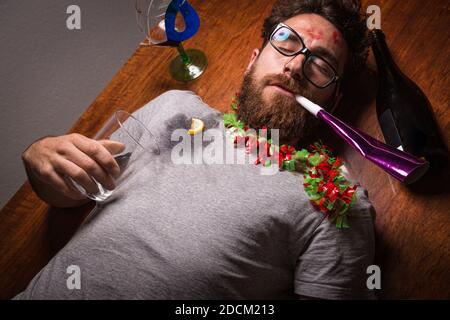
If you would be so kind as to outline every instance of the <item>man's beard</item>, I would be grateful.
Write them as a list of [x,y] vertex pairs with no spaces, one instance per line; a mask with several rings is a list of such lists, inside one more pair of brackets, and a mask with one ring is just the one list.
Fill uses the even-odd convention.
[[271,74],[264,76],[261,80],[257,81],[254,77],[255,71],[255,65],[253,65],[249,72],[245,75],[240,93],[239,100],[238,118],[246,124],[252,129],[259,129],[265,127],[269,129],[279,129],[279,140],[280,144],[293,144],[295,145],[309,143],[313,136],[314,130],[318,122],[309,112],[302,107],[291,97],[286,96],[281,93],[275,93],[270,96],[270,101],[266,102],[263,97],[263,89],[271,83],[275,82],[293,93],[302,95],[311,100],[311,95],[310,91],[306,89],[305,79],[297,81],[288,76],[281,74]]

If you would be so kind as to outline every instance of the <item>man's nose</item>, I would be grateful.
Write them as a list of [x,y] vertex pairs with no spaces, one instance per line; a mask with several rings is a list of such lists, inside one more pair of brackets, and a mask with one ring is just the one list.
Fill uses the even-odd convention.
[[295,56],[290,58],[284,66],[284,68],[283,73],[284,73],[290,76],[295,79],[299,80],[303,78],[302,68],[305,57],[305,55],[303,54],[299,54]]

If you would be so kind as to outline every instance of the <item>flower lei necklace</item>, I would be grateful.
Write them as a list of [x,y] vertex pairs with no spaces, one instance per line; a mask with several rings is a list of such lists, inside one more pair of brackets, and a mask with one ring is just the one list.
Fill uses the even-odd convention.
[[[249,128],[242,121],[237,119],[236,113],[226,113],[224,116],[224,126],[231,131],[235,148],[241,140],[245,143],[245,152],[249,153],[256,148],[266,148],[265,155],[258,155],[255,164],[261,164],[265,166],[271,166],[271,159],[278,157],[279,170],[296,171],[303,172],[304,183],[303,183],[304,189],[312,205],[326,214],[331,221],[335,221],[337,228],[348,228],[348,214],[349,210],[356,201],[356,193],[357,185],[350,184],[342,174],[342,170],[343,160],[339,157],[334,157],[330,148],[320,142],[317,142],[309,146],[309,150],[305,149],[297,150],[292,146],[284,144],[280,146],[274,145],[270,139],[266,139],[247,132]],[[236,94],[232,102],[231,106],[234,111],[237,111],[239,107],[239,94]],[[268,130],[264,128],[261,130]]]

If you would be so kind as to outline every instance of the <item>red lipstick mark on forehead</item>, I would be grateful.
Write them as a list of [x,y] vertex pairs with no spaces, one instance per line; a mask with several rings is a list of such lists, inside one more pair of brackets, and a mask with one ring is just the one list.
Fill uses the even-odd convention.
[[334,43],[337,44],[340,42],[340,37],[338,32],[337,31],[333,31],[333,34],[332,35]]
[[312,28],[308,28],[307,30],[306,28],[306,33],[311,39],[312,40],[319,40],[323,38],[323,32],[320,30],[316,30]]

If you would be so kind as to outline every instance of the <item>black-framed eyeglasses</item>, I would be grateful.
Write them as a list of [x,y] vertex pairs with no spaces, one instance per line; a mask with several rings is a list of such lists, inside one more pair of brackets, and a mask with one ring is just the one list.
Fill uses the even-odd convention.
[[287,25],[279,23],[275,28],[270,37],[269,42],[279,53],[285,56],[292,57],[296,56],[300,54],[304,54],[305,58],[302,65],[303,74],[307,80],[317,87],[322,89],[327,87],[333,83],[338,81],[339,77],[334,67],[325,59],[318,55],[311,52],[304,44],[303,40],[297,32]]

